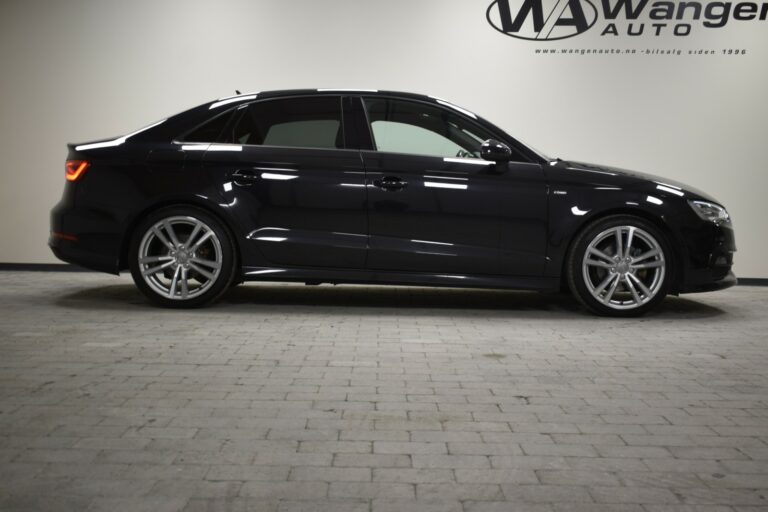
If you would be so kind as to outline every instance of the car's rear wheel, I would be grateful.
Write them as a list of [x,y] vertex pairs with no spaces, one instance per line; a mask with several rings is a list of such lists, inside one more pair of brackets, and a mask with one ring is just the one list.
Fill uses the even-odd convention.
[[636,316],[644,313],[656,306],[666,296],[671,278],[672,254],[665,236],[659,229],[642,218],[626,215],[615,215],[598,220],[580,233],[574,242],[567,263],[567,276],[570,289],[580,302],[593,312],[608,316]]
[[152,301],[165,307],[198,307],[216,300],[231,284],[235,275],[233,243],[225,227],[216,218],[204,211],[193,207],[176,206],[164,208],[149,215],[138,227],[134,233],[130,249],[130,267],[132,276],[138,288]]

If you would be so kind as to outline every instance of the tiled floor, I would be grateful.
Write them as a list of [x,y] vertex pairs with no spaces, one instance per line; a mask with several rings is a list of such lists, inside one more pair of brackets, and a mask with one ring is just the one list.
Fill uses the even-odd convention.
[[669,299],[657,313],[638,320],[599,319],[583,313],[569,297],[520,292],[437,290],[410,288],[249,285],[232,290],[216,307],[189,312],[150,308],[127,279],[88,273],[0,272],[0,510],[172,511],[485,512],[496,511],[748,511],[768,508],[768,288],[741,287],[718,293]]

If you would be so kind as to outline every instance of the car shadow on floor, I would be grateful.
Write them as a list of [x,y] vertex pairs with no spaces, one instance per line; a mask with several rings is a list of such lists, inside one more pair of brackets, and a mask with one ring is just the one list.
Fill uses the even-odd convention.
[[[345,285],[341,286],[324,285],[314,286],[261,283],[250,283],[232,288],[206,311],[224,311],[235,314],[267,310],[282,314],[315,312],[330,315],[343,315],[352,313],[360,315],[407,315],[410,310],[415,316],[431,309],[430,314],[439,314],[442,310],[451,317],[463,313],[474,315],[481,311],[496,317],[545,318],[598,318],[591,315],[569,294],[500,290]],[[136,310],[154,308],[133,285],[113,285],[88,288],[67,293],[57,298],[57,305],[67,308],[100,310]],[[642,318],[675,319],[708,318],[727,314],[724,310],[687,297],[668,297],[660,306]]]

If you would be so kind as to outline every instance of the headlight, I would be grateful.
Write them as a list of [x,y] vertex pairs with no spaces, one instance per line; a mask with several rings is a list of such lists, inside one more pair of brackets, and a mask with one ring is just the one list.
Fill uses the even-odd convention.
[[691,200],[689,204],[700,218],[704,220],[719,223],[730,222],[730,217],[727,211],[724,207],[713,203],[702,201],[695,201]]

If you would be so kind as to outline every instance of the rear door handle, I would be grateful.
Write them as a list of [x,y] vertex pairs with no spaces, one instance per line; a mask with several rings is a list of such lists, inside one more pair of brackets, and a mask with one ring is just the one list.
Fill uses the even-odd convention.
[[405,189],[407,186],[407,182],[398,177],[392,176],[387,176],[382,178],[374,180],[373,184],[377,187],[387,191],[399,191]]
[[253,184],[259,177],[258,173],[250,169],[241,169],[236,171],[232,174],[232,178],[235,185],[242,186],[249,186]]

